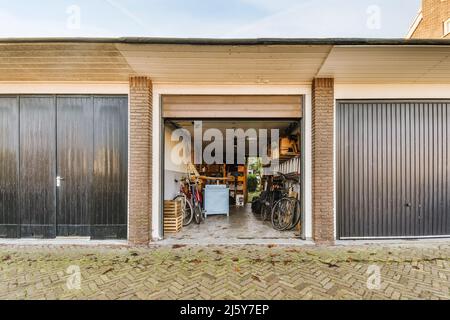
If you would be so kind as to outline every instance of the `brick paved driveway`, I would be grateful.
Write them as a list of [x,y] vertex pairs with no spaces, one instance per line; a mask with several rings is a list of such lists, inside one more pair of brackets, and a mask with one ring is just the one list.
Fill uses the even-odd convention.
[[140,249],[118,248],[38,247],[0,246],[0,299],[362,299],[450,299],[450,244],[439,243],[404,247],[400,246],[302,247],[253,246],[231,247],[159,247]]

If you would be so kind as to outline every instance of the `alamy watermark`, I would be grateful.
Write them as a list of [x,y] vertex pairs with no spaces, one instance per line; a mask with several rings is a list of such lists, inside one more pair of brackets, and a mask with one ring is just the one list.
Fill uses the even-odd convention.
[[379,266],[375,265],[369,265],[368,270],[367,269],[366,274],[368,277],[366,284],[367,288],[370,290],[380,290],[381,288],[381,270]]
[[376,5],[370,5],[367,9],[366,11],[367,15],[367,19],[366,24],[368,29],[373,30],[380,30],[382,26],[382,11],[380,6]]
[[[270,165],[273,169],[279,164],[279,155],[280,133],[279,129],[258,129],[251,128],[246,130],[238,128],[233,128],[222,130],[215,128],[211,128],[203,130],[203,121],[195,121],[193,124],[193,137],[190,131],[183,128],[174,130],[171,137],[172,142],[178,142],[172,149],[170,157],[172,162],[176,165],[188,164],[193,162],[193,164],[246,164],[246,157],[257,157],[261,159],[263,165]],[[191,156],[193,151],[193,160]]]
[[66,13],[68,16],[66,21],[66,25],[67,29],[73,30],[77,30],[81,29],[81,10],[80,6],[76,5],[71,5],[66,8]]
[[66,281],[66,286],[68,290],[81,290],[81,281],[82,283],[81,275],[81,271],[79,266],[75,265],[72,265],[67,268],[66,273],[67,274],[69,275]]

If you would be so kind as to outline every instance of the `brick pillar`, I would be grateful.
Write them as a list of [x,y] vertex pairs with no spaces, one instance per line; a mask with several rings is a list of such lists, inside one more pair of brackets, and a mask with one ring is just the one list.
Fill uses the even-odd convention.
[[152,196],[151,192],[152,178],[152,83],[150,79],[146,77],[131,77],[129,82],[130,88],[130,136],[129,141],[130,145],[129,166],[129,234],[128,239],[130,244],[135,245],[145,245],[149,243],[151,231],[151,218]]
[[313,80],[312,101],[312,193],[313,239],[317,244],[334,244],[334,155],[333,141],[334,133],[334,79],[319,78]]

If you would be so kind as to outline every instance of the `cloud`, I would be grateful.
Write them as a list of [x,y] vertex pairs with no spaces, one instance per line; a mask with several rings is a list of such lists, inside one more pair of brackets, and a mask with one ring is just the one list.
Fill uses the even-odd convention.
[[[230,0],[226,2],[208,0],[193,2],[183,2],[179,0],[130,1],[108,0],[99,1],[77,0],[81,9],[81,29],[68,29],[64,8],[72,1],[58,2],[59,6],[55,8],[53,1],[43,0],[33,7],[25,6],[25,0],[7,1],[0,6],[0,37],[108,37],[131,36],[191,37],[244,38],[269,37],[400,37],[406,33],[417,10],[420,0],[259,0]],[[368,16],[366,8],[376,2],[380,6],[382,15],[381,28],[375,30],[367,27]]]
[[[289,37],[293,35],[298,35],[303,23],[300,22],[301,13],[306,11],[312,5],[309,1],[306,3],[302,3],[290,6],[287,7],[270,15],[246,25],[240,26],[227,35],[233,37],[245,36],[250,37],[261,37],[259,36],[272,37],[279,36],[283,33],[285,37]],[[243,0],[246,1],[255,1],[253,0]]]
[[113,7],[118,10],[124,15],[133,21],[145,30],[149,30],[149,27],[142,19],[125,7],[116,1],[114,0],[105,0],[107,3]]
[[[318,1],[300,1],[278,0],[286,4],[283,10],[275,11],[260,19],[238,27],[226,34],[227,37],[384,37],[401,36],[406,33],[409,24],[408,11],[414,12],[417,6],[409,0],[399,0],[395,2],[382,0],[378,1],[381,14],[380,29],[368,28],[369,13],[368,8],[373,5],[372,1],[365,0],[361,1],[324,0]],[[401,15],[397,14],[402,10],[407,14]],[[241,0],[247,2],[256,2],[256,0]],[[262,0],[263,6],[266,1]]]
[[286,10],[286,8],[291,8],[300,5],[311,2],[311,0],[275,0],[277,1],[271,0],[240,0],[242,4],[246,5],[250,5],[260,9],[265,10],[271,12],[278,12]]

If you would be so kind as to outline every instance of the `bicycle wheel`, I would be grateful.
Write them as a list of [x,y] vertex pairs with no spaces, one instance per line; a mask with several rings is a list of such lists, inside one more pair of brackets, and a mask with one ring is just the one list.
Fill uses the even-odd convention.
[[296,200],[295,207],[295,208],[292,225],[289,229],[290,230],[291,230],[295,229],[298,224],[303,221],[302,216],[301,208],[301,204],[299,200]]
[[260,215],[261,207],[261,199],[259,197],[255,197],[252,201],[251,209],[252,209],[253,214],[258,215]]
[[278,223],[280,215],[280,209],[281,211],[280,205],[280,201],[282,200],[278,200],[274,205],[271,212],[271,222],[274,229],[278,230]]
[[283,198],[277,202],[272,211],[272,215],[271,219],[274,230],[283,231],[287,230],[292,226],[294,218],[295,212],[296,203],[295,199],[287,198]]
[[182,202],[183,225],[185,227],[191,224],[193,219],[193,212],[192,205],[185,195],[181,194],[174,198],[175,201],[179,201]]
[[270,205],[266,203],[263,203],[261,209],[261,217],[262,221],[266,221],[270,219],[271,211],[272,211]]
[[194,208],[194,217],[196,224],[200,224],[202,222],[203,216],[202,218],[203,213],[201,208],[200,205],[196,204]]

